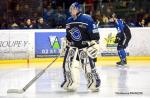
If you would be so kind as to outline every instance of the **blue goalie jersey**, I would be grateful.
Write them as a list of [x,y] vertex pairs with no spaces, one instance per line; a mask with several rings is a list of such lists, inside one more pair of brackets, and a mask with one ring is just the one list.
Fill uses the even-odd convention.
[[83,47],[82,44],[83,46],[83,42],[94,40],[99,40],[100,36],[99,35],[98,29],[95,24],[92,18],[88,15],[79,13],[76,19],[71,18],[73,17],[68,18],[67,22],[66,27],[67,34],[66,37],[69,42],[73,43],[75,47]]

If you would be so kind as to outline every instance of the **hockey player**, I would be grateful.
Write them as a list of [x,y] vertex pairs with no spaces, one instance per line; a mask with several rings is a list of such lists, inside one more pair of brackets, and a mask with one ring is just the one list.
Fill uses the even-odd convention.
[[[99,90],[100,82],[99,76],[96,70],[95,65],[98,48],[99,38],[100,38],[98,30],[91,17],[91,16],[84,14],[82,14],[80,4],[76,2],[70,6],[69,10],[71,14],[71,17],[67,19],[66,30],[67,34],[66,35],[67,42],[66,51],[64,59],[63,66],[64,80],[61,86],[63,88],[68,91],[75,91],[79,85],[80,68],[82,68],[84,70],[86,81],[87,79],[87,88],[92,91],[97,91]],[[79,61],[79,64],[76,62]]]
[[118,43],[117,50],[118,50],[118,54],[120,58],[120,61],[115,64],[119,65],[123,65],[127,64],[126,54],[125,50],[128,45],[129,42],[131,38],[131,34],[130,30],[128,26],[124,21],[123,23],[123,20],[116,16],[115,12],[113,15],[112,13],[112,19],[114,20],[115,26],[118,32],[116,35],[116,38],[115,43]]

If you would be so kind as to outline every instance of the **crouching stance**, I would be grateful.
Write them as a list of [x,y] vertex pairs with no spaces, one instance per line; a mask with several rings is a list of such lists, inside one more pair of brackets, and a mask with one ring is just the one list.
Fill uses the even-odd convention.
[[[97,28],[93,21],[93,19],[88,15],[82,14],[81,11],[80,5],[76,2],[71,5],[69,11],[70,9],[71,17],[67,19],[66,30],[67,32],[66,37],[67,43],[65,56],[63,64],[64,80],[61,86],[62,87],[66,90],[71,91],[75,91],[79,85],[80,79],[80,69],[82,68],[85,74],[85,77],[87,81],[87,88],[90,90],[94,91],[98,91],[101,82],[99,78],[99,76],[96,70],[95,65],[98,49],[98,41],[100,37],[99,38],[99,33]],[[78,62],[80,63],[77,63]]]

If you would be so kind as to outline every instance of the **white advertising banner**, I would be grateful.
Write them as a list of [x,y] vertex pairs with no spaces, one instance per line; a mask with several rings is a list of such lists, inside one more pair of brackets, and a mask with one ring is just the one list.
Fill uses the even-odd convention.
[[100,36],[100,49],[99,56],[113,56],[117,55],[117,51],[116,48],[117,44],[114,43],[115,38],[117,31],[115,28],[99,28]]
[[[150,28],[146,27],[148,28],[144,27],[146,28],[130,28],[132,37],[127,48],[126,49],[127,55],[134,56],[150,56]],[[117,51],[116,47],[118,45],[114,43],[116,32],[117,34],[117,30],[114,28],[99,28],[100,36],[101,36],[100,43],[100,55],[103,56],[113,56],[117,55]]]
[[148,28],[131,28],[132,37],[128,47],[127,49],[130,53],[131,56],[150,56],[150,28],[146,27]]
[[[29,51],[30,48],[28,47],[32,47],[29,45],[31,45],[29,41],[30,35],[31,37],[31,32],[28,30],[1,30],[0,33],[0,37],[1,35],[0,40],[0,59],[24,59],[29,57],[29,52],[30,50]],[[33,46],[33,43],[32,44]]]

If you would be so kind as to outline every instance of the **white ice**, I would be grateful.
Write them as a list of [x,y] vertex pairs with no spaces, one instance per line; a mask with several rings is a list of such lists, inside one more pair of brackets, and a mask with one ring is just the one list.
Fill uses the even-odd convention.
[[7,94],[7,90],[10,89],[20,89],[24,87],[34,76],[42,70],[41,68],[28,68],[8,69],[0,69],[0,98],[104,98],[102,97],[118,98],[122,97],[124,98],[128,97],[129,98],[136,98],[140,97],[145,98],[150,98],[150,62],[146,65],[141,63],[140,66],[134,66],[126,65],[130,67],[120,68],[118,68],[114,66],[107,66],[103,67],[101,66],[97,66],[97,69],[101,79],[101,83],[100,90],[99,92],[92,93],[94,92],[89,92],[86,87],[86,81],[84,77],[83,73],[81,73],[80,85],[79,89],[75,92],[67,92],[61,88],[60,87],[61,82],[63,81],[63,77],[62,68],[58,67],[54,68],[49,68],[46,72],[45,74],[44,74],[24,93],[22,94]]

